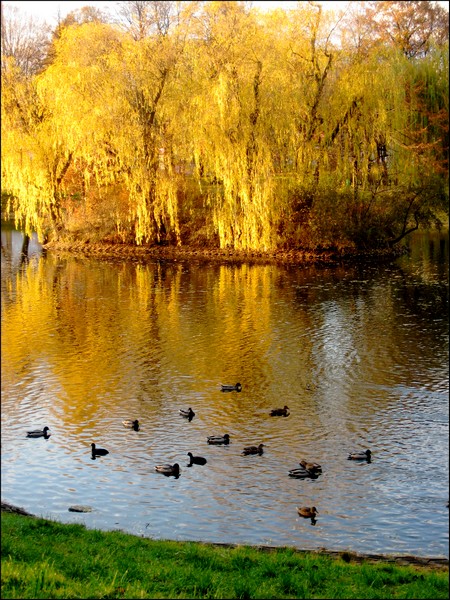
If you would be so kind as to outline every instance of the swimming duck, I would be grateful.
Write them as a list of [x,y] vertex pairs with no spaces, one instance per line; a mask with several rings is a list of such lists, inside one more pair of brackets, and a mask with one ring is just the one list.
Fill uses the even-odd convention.
[[371,453],[370,449],[365,450],[367,451],[361,452],[355,452],[348,455],[348,460],[365,460],[369,462],[371,461]]
[[261,443],[257,446],[253,446],[245,447],[243,450],[242,455],[253,455],[257,454],[261,455],[263,454],[263,450],[264,444]]
[[103,456],[109,454],[109,451],[105,449],[100,448],[96,448],[96,447],[95,443],[91,443],[92,455],[95,456]]
[[320,473],[322,472],[322,468],[320,464],[308,462],[305,460],[300,460],[299,465],[308,471],[312,473]]
[[312,507],[297,507],[297,511],[299,515],[305,518],[308,518],[315,519],[316,515],[319,511],[314,506]]
[[282,408],[272,409],[270,413],[271,416],[288,416],[289,414],[289,410],[288,406],[285,405],[284,408]]
[[231,391],[241,392],[242,390],[242,386],[239,382],[234,385],[227,385],[221,384],[221,391],[224,392],[233,392]]
[[302,467],[298,468],[292,469],[288,472],[289,477],[296,478],[302,479],[306,478],[317,479],[318,477],[318,473],[312,472]]
[[43,437],[47,438],[51,435],[47,433],[49,431],[49,427],[45,426],[42,430],[36,430],[28,431],[27,433],[27,437],[34,438]]
[[195,415],[195,412],[193,411],[191,407],[190,406],[187,410],[185,409],[180,409],[179,412],[180,415],[188,419],[189,419],[190,422]]
[[135,420],[128,419],[123,421],[122,422],[122,423],[125,427],[134,429],[136,431],[140,430],[139,429],[139,420],[135,419]]
[[230,438],[229,434],[225,434],[222,436],[208,436],[207,439],[207,443],[209,444],[213,444],[217,445],[222,444],[228,445],[230,442]]
[[190,464],[187,466],[192,466],[193,464],[204,465],[208,462],[207,461],[206,458],[199,456],[195,456],[190,452],[187,453],[187,454],[190,458]]
[[172,464],[174,465],[166,464],[156,465],[155,468],[156,471],[163,474],[168,476],[170,475],[179,476],[180,472],[180,468],[178,463]]

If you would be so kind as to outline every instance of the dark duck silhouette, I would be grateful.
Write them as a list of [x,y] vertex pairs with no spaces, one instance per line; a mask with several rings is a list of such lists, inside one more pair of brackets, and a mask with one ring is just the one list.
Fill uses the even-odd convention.
[[179,410],[179,414],[190,421],[192,420],[195,415],[195,413],[190,406],[188,409],[181,409]]
[[101,448],[97,448],[95,443],[92,443],[91,446],[92,457],[94,458],[98,456],[104,456],[110,453],[109,452],[109,451],[105,449]]
[[289,407],[285,405],[283,408],[272,409],[270,413],[271,416],[285,416],[285,417],[289,415]]
[[206,458],[199,456],[195,456],[190,452],[186,453],[190,458],[190,463],[186,466],[190,467],[194,464],[201,465],[205,465],[207,462]]
[[31,438],[35,438],[42,437],[47,438],[50,436],[49,431],[49,427],[45,426],[42,430],[36,430],[28,431],[27,433],[27,437]]

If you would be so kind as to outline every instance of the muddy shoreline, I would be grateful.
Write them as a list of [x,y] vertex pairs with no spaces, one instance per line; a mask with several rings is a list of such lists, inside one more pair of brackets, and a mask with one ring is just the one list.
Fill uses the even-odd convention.
[[[422,568],[448,570],[449,564],[449,560],[444,557],[419,557],[408,555],[401,556],[373,554],[344,551],[331,551],[324,548],[317,550],[307,550],[295,549],[300,553],[316,553],[335,558],[341,558],[346,562],[354,562],[361,563],[366,561],[371,562],[383,562],[392,563],[398,566],[412,566]],[[2,501],[1,504],[1,511],[17,514],[34,518],[39,518],[24,509]],[[253,546],[257,549],[263,551],[272,551],[281,549],[274,546]],[[231,548],[240,546],[239,544],[219,543],[207,543],[212,545]]]

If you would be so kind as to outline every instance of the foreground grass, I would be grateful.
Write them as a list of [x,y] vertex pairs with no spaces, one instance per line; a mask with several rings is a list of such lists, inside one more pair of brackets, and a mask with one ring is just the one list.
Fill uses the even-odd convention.
[[1,598],[188,598],[243,598],[331,598],[373,598],[428,599],[449,597],[448,569],[438,570],[399,566],[388,563],[354,563],[313,553],[305,553],[286,548],[270,551],[247,547],[222,547],[192,542],[156,541],[121,533],[90,530],[81,525],[68,525],[42,519],[2,512],[2,581]]

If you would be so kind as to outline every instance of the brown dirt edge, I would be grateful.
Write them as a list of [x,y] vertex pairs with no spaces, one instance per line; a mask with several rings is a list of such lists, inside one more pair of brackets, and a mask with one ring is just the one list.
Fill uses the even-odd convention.
[[201,262],[213,262],[237,264],[268,264],[319,265],[330,266],[350,262],[392,260],[404,253],[404,249],[400,248],[385,250],[365,252],[358,252],[350,250],[340,252],[328,250],[316,252],[296,249],[270,252],[244,251],[190,246],[177,247],[160,245],[146,246],[106,243],[94,243],[82,241],[50,242],[44,245],[44,250],[56,253],[73,253],[96,258],[122,261],[127,260],[144,262],[156,259],[171,261],[187,260]]
[[[421,557],[406,555],[402,555],[398,556],[366,553],[361,553],[346,551],[331,551],[324,548],[317,550],[305,550],[294,548],[297,553],[307,553],[323,555],[335,558],[340,558],[348,563],[353,562],[359,563],[366,562],[371,562],[375,563],[380,562],[392,563],[398,566],[411,566],[421,568],[444,570],[448,570],[449,566],[449,562],[448,558],[442,557]],[[30,517],[37,517],[22,508],[21,508],[2,501],[1,502],[1,511],[9,512]],[[228,548],[236,548],[244,544],[216,543],[208,543],[204,545]],[[280,550],[282,547],[270,546],[254,546],[254,548],[263,551],[271,551]]]

